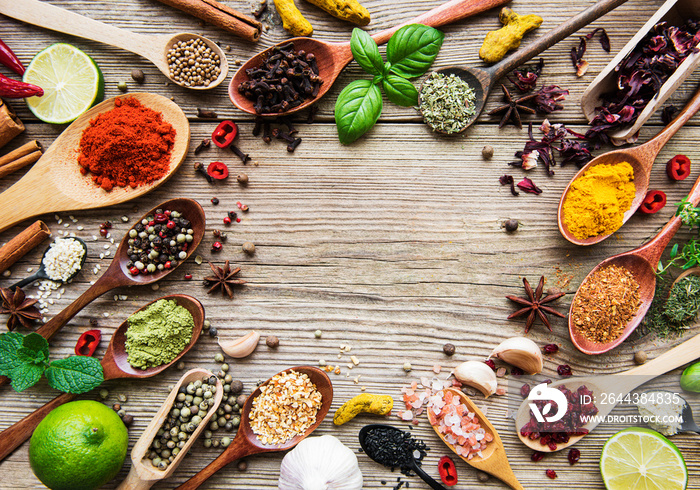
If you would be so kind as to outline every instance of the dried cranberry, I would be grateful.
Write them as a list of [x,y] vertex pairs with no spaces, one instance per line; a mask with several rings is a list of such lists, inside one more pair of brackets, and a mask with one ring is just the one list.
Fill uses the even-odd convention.
[[521,395],[523,398],[527,398],[531,390],[531,388],[529,384],[523,384],[521,387],[520,391]]
[[578,449],[572,448],[569,452],[567,457],[570,464],[572,465],[579,461],[580,457],[580,452]]
[[544,346],[543,350],[545,354],[554,354],[558,352],[559,348],[556,344],[548,344]]
[[485,364],[489,366],[492,370],[496,371],[496,368],[494,360],[488,359],[484,361]]
[[557,476],[556,472],[552,469],[547,469],[545,473],[548,478],[553,479],[557,478]]
[[525,373],[524,372],[521,368],[517,367],[513,367],[511,370],[511,374],[514,376],[521,376]]
[[531,456],[531,460],[534,462],[537,462],[543,459],[545,455],[543,452],[539,451],[534,451]]
[[553,442],[549,442],[547,445],[550,450],[552,451],[556,451],[557,449],[557,443]]
[[560,365],[557,367],[557,371],[560,376],[567,377],[572,376],[572,371],[570,366],[568,365]]

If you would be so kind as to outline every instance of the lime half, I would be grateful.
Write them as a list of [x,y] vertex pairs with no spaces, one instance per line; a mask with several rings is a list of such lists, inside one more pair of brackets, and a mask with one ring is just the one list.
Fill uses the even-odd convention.
[[649,429],[633,427],[620,431],[609,439],[604,446],[600,460],[600,471],[607,490],[684,490],[688,482],[688,476],[686,464],[678,448],[670,441],[658,432]]
[[71,122],[93,105],[101,101],[104,95],[104,81],[102,73],[94,61],[84,52],[69,44],[59,43],[50,46],[37,54],[26,69],[23,78],[25,82],[40,86],[44,91],[44,95],[40,97],[32,97],[25,99],[29,108],[41,121],[54,124],[63,124]]

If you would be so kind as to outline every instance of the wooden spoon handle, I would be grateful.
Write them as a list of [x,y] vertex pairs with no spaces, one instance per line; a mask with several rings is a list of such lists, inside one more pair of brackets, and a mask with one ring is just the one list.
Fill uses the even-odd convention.
[[700,357],[700,334],[696,334],[694,337],[665,352],[656,358],[651,360],[640,366],[633,368],[621,374],[626,375],[633,375],[642,377],[647,376],[655,377],[695,360]]
[[[218,471],[230,463],[236,460],[261,451],[250,444],[244,436],[236,438],[226,450],[207,466],[175,490],[193,490],[197,488]],[[244,429],[241,427],[239,430],[242,435]]]
[[147,490],[151,488],[155,481],[148,481],[141,479],[137,472],[136,468],[132,461],[132,466],[125,480],[118,486],[116,490]]
[[0,435],[0,461],[3,460],[32,435],[33,431],[48,413],[55,408],[76,398],[77,394],[65,393],[54,399],[13,425],[3,431]]
[[149,37],[137,34],[111,26],[38,0],[0,0],[0,13],[24,22],[59,32],[116,46],[140,55],[152,61],[154,56],[162,50],[164,46],[154,46]]
[[526,62],[588,24],[625,2],[627,0],[600,0],[570,19],[540,37],[535,41],[520,49],[510,56],[490,68],[490,70],[493,74],[492,79],[492,83],[501,78],[513,69]]
[[636,149],[646,148],[653,156],[648,158],[652,159],[655,158],[663,147],[674,134],[692,117],[700,110],[700,85],[691,100],[686,105],[683,109],[664,129],[653,138]]
[[386,43],[397,30],[405,25],[418,23],[434,27],[438,27],[458,21],[489,9],[508,3],[511,0],[452,0],[424,13],[413,19],[391,28],[379,32],[371,37],[380,45]]

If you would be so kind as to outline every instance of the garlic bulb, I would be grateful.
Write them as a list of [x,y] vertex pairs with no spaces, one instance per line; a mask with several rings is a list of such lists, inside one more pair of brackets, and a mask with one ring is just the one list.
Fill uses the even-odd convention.
[[251,331],[247,334],[238,338],[227,340],[218,339],[218,342],[222,350],[228,355],[234,358],[243,358],[251,354],[256,348],[259,342],[260,334],[255,331]]
[[495,348],[491,354],[491,357],[496,357],[511,365],[519,367],[529,374],[536,374],[541,372],[543,367],[543,359],[541,351],[538,345],[530,339],[523,337],[513,337],[504,341]]
[[328,435],[317,437],[310,437],[303,440],[283,458],[280,469],[279,490],[362,490],[363,478],[354,452],[333,436]]
[[456,367],[453,372],[456,379],[462,383],[473,387],[481,391],[486,398],[496,392],[497,386],[497,380],[496,375],[492,369],[484,362],[474,361],[466,361]]

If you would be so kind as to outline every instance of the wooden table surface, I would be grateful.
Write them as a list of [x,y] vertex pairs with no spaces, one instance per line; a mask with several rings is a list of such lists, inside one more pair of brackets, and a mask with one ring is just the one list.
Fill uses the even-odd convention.
[[[353,62],[319,104],[317,122],[307,125],[305,113],[294,118],[303,141],[292,155],[279,140],[268,144],[252,135],[253,119],[233,107],[227,96],[228,81],[212,91],[194,92],[169,84],[150,62],[117,48],[37,28],[0,16],[1,37],[26,64],[40,50],[55,42],[69,42],[89,53],[104,72],[106,97],[118,96],[117,82],[126,81],[130,91],[154,92],[172,98],[191,119],[191,153],[168,184],[134,201],[104,209],[60,213],[61,225],[52,212],[41,217],[56,235],[72,232],[88,240],[88,258],[84,270],[49,307],[48,318],[58,313],[88,288],[112,260],[99,255],[116,247],[97,233],[105,218],[115,223],[111,235],[117,244],[138,215],[172,196],[198,199],[207,213],[207,232],[198,252],[206,261],[200,266],[191,260],[161,282],[157,292],[149,287],[123,288],[106,294],[81,311],[51,342],[53,359],[69,355],[80,333],[96,318],[103,333],[101,356],[115,327],[143,304],[165,294],[185,292],[197,296],[221,336],[236,337],[251,329],[279,337],[280,347],[273,351],[263,342],[249,358],[229,361],[234,377],[243,380],[246,395],[261,381],[284,368],[323,360],[341,367],[341,375],[331,374],[335,392],[331,414],[346,400],[362,391],[393,395],[396,408],[402,408],[400,388],[442,366],[442,379],[458,362],[484,359],[501,340],[524,333],[524,320],[505,320],[515,307],[504,295],[523,295],[522,277],[534,283],[544,274],[548,285],[568,292],[555,306],[564,313],[583,277],[603,258],[638,246],[655,233],[676,210],[671,204],[655,216],[635,216],[608,241],[584,249],[564,241],[557,228],[556,211],[561,193],[577,168],[556,166],[554,177],[547,177],[541,165],[525,174],[544,190],[540,196],[522,193],[516,198],[497,179],[508,172],[518,180],[526,173],[508,166],[527,139],[527,128],[497,127],[498,119],[483,114],[465,136],[439,137],[422,124],[416,110],[386,103],[379,123],[364,137],[348,147],[338,143],[332,108],[342,86],[365,75]],[[189,31],[203,34],[225,45],[231,67],[262,49],[289,37],[277,20],[270,18],[258,44],[246,42],[154,0],[51,0],[53,4],[138,33],[155,34]],[[570,468],[564,451],[533,464],[530,451],[518,441],[509,410],[519,402],[518,392],[502,397],[474,397],[500,432],[515,473],[525,488],[603,488],[597,464],[604,441],[619,428],[603,425],[579,443],[581,461]],[[657,9],[662,0],[630,0],[577,34],[603,26],[611,36],[612,53],[605,53],[596,39],[588,43],[589,72],[577,79],[569,57],[570,48],[579,44],[576,34],[546,51],[542,82],[570,90],[563,109],[548,118],[581,132],[587,127],[579,106],[582,91]],[[557,380],[556,365],[569,364],[575,374],[614,373],[630,368],[634,352],[643,348],[652,358],[683,340],[636,336],[608,354],[589,358],[571,344],[564,319],[553,319],[553,333],[536,323],[528,336],[540,345],[558,343],[561,351],[545,359],[545,374]],[[669,203],[677,203],[690,190],[700,165],[700,120],[697,116],[666,145],[652,171],[651,187],[666,191]],[[172,368],[151,380],[107,382],[110,407],[121,393],[129,397],[122,405],[135,419],[129,431],[131,448],[182,372]],[[445,42],[433,67],[464,63],[479,64],[478,50],[487,32],[498,27],[497,9],[444,28]],[[203,488],[276,489],[282,454],[249,457],[245,473],[231,465],[207,482]],[[254,161],[244,167],[230,152],[212,149],[194,158],[193,149],[217,124],[196,118],[197,108],[212,109],[239,124],[238,144]],[[537,13],[545,19],[541,27],[523,40],[526,44],[591,4],[592,0],[515,0],[509,5],[519,13]],[[44,381],[22,393],[1,387],[0,429],[6,428],[57,395]],[[442,0],[363,0],[372,15],[369,33],[397,24],[440,4]],[[207,293],[200,280],[208,274],[207,259],[220,265],[227,259],[240,268],[247,285],[237,289],[233,300]],[[0,488],[42,488],[28,464],[28,443],[0,464]],[[315,28],[314,37],[330,41],[347,41],[353,28],[305,2],[296,2]],[[49,146],[65,127],[39,123],[20,100],[12,102],[27,130],[4,149],[3,153],[33,138]],[[174,488],[212,461],[221,450],[204,448],[199,440],[173,477],[155,487]],[[225,160],[233,174],[248,173],[250,184],[243,188],[232,178],[212,186],[192,170],[193,161]],[[673,437],[688,463],[691,488],[700,488],[700,450],[695,433]],[[333,434],[354,450],[359,449],[357,434],[362,425],[378,420],[364,415],[337,429],[328,416],[316,434]],[[412,431],[432,448],[422,466],[437,478],[436,461],[449,450],[435,437],[424,415]],[[217,340],[204,334],[185,360],[187,367],[216,369]],[[357,453],[367,488],[392,488],[398,476]],[[664,163],[678,152],[688,155],[694,163],[692,178],[677,183],[667,180]],[[11,268],[11,278],[0,277],[2,287],[28,275],[39,263],[42,244]],[[475,470],[458,460],[459,488],[505,488],[496,478],[480,483]],[[681,107],[694,91],[700,78],[695,74],[672,97],[671,102]],[[250,206],[240,223],[225,227],[221,220],[240,201]],[[213,229],[229,232],[222,253],[210,253]],[[646,141],[663,127],[658,113],[641,131],[640,142]],[[230,0],[227,4],[247,14],[258,0]],[[520,220],[519,231],[507,234],[501,226],[508,217]],[[0,234],[2,245],[30,222],[22,223]],[[129,76],[134,67],[145,71],[146,81],[139,86]],[[0,179],[0,191],[10,187],[23,172]],[[243,241],[255,242],[255,256],[246,256],[240,248]],[[487,162],[480,154],[484,144],[494,147],[494,158]],[[448,358],[441,349],[446,341],[456,345],[456,355]],[[502,103],[498,91],[490,97],[485,112]],[[129,458],[109,489],[124,478],[130,466]],[[429,488],[413,476],[409,488]],[[544,475],[549,467],[559,474],[554,482]],[[537,129],[544,116],[527,116]],[[676,390],[679,369],[668,380]],[[406,427],[395,415],[385,422]],[[361,362],[349,371],[350,354]],[[353,348],[339,358],[341,343]],[[402,370],[405,361],[414,366],[410,374]]]

